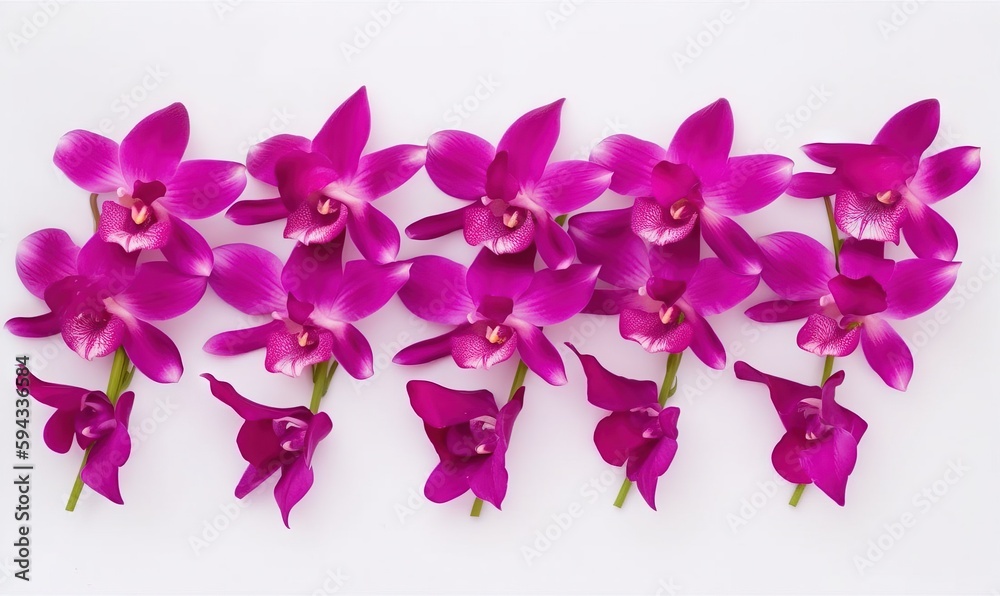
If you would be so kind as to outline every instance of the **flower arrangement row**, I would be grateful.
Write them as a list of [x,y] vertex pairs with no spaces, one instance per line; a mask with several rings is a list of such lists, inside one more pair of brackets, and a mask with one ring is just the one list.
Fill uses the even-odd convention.
[[[819,385],[801,384],[734,363],[737,378],[766,385],[783,430],[771,456],[774,468],[795,487],[792,505],[811,483],[841,506],[867,423],[835,399],[845,373],[833,371],[835,360],[858,350],[886,385],[904,392],[913,374],[913,357],[891,323],[924,313],[944,297],[957,279],[957,234],[932,205],[964,188],[981,167],[979,147],[957,147],[924,157],[938,131],[940,111],[937,100],[918,101],[891,117],[870,143],[814,143],[801,148],[823,171],[794,171],[791,159],[777,155],[730,156],[735,125],[729,103],[722,98],[685,119],[666,146],[620,133],[602,140],[585,160],[552,161],[560,129],[561,100],[528,112],[513,122],[496,144],[465,131],[434,132],[424,145],[400,145],[366,152],[372,122],[366,92],[362,87],[337,108],[313,138],[280,134],[251,147],[244,163],[184,158],[191,131],[187,111],[179,102],[147,116],[119,142],[78,129],[59,139],[53,162],[71,181],[90,194],[96,233],[80,246],[60,228],[37,230],[19,244],[15,267],[24,287],[46,305],[43,314],[9,319],[6,330],[28,339],[58,335],[85,360],[112,360],[106,392],[38,380],[24,361],[18,368],[18,392],[54,409],[42,433],[47,446],[58,454],[81,448],[84,461],[66,509],[73,510],[84,484],[115,503],[123,503],[118,474],[130,455],[129,417],[136,398],[130,387],[136,371],[156,383],[176,383],[185,371],[178,348],[154,323],[182,316],[202,300],[209,286],[224,303],[259,320],[257,325],[208,337],[203,350],[223,357],[262,351],[265,370],[293,377],[311,373],[314,388],[308,404],[286,407],[265,396],[245,397],[231,384],[206,372],[207,390],[244,421],[235,439],[247,466],[234,491],[240,499],[277,475],[273,490],[283,521],[313,485],[313,459],[334,423],[320,407],[338,368],[359,380],[374,374],[372,347],[356,325],[398,297],[409,312],[439,327],[439,333],[399,350],[392,362],[410,367],[449,357],[461,368],[486,370],[513,357],[519,362],[509,395],[501,402],[489,391],[451,388],[417,378],[406,383],[409,401],[439,459],[425,485],[427,499],[444,503],[472,491],[474,516],[486,501],[500,509],[509,481],[504,459],[525,400],[524,380],[530,371],[552,386],[567,383],[566,363],[543,329],[578,316],[616,317],[621,337],[665,358],[663,383],[622,377],[570,344],[587,380],[587,401],[608,413],[592,432],[597,452],[608,464],[624,468],[624,482],[615,504],[621,507],[633,483],[650,507],[656,508],[656,487],[677,452],[680,408],[670,405],[682,356],[688,352],[714,370],[727,367],[725,346],[709,321],[750,297],[762,279],[775,297],[746,309],[746,317],[768,324],[802,320],[797,347],[825,359]],[[377,200],[401,187],[422,169],[457,208],[409,223],[405,235],[420,241],[461,232],[469,246],[481,247],[473,259],[429,254],[397,261],[401,240],[397,225],[375,206]],[[779,231],[755,239],[735,221],[785,195],[824,203],[831,230],[830,246],[796,231]],[[295,244],[286,260],[250,243],[213,246],[187,222],[223,213],[240,226],[284,221],[283,235]],[[248,175],[273,189],[274,199],[240,200]],[[885,257],[885,244],[904,241],[914,257],[897,261]],[[620,208],[587,212],[587,206],[610,189]],[[347,243],[354,244],[362,259],[343,262]]]

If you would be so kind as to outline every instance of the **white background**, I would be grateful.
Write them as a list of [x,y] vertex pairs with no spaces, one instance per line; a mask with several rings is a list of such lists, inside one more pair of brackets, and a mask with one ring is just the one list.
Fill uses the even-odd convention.
[[[580,318],[545,330],[565,357],[570,384],[553,389],[529,374],[526,401],[509,454],[510,486],[502,513],[487,506],[480,519],[469,519],[471,494],[442,506],[424,501],[422,486],[436,459],[403,389],[410,377],[506,394],[514,362],[485,371],[458,371],[450,360],[414,369],[385,366],[397,347],[442,331],[413,319],[396,299],[361,326],[374,347],[380,370],[364,387],[339,373],[324,404],[336,427],[315,456],[316,483],[284,528],[270,493],[273,480],[237,507],[231,493],[245,466],[234,445],[240,419],[211,396],[199,373],[210,371],[252,398],[280,406],[307,403],[310,379],[267,374],[261,353],[226,359],[204,355],[200,346],[212,334],[246,324],[211,292],[191,314],[162,325],[185,354],[186,375],[176,386],[158,386],[137,374],[132,428],[140,433],[122,477],[125,508],[86,493],[73,515],[62,511],[80,455],[56,456],[39,439],[49,408],[33,405],[32,582],[11,579],[13,391],[2,414],[3,488],[0,492],[0,590],[36,593],[459,593],[999,593],[1000,451],[996,374],[998,220],[996,152],[1000,6],[984,3],[582,3],[405,3],[383,27],[372,14],[387,4],[64,4],[49,18],[39,3],[0,5],[2,244],[3,318],[43,312],[14,276],[16,242],[38,227],[63,227],[82,245],[91,230],[86,193],[73,186],[50,162],[57,139],[67,130],[104,126],[117,141],[147,113],[179,100],[187,105],[193,122],[188,157],[244,160],[248,139],[287,131],[311,137],[336,106],[362,84],[368,86],[373,116],[370,150],[400,143],[423,143],[432,131],[458,126],[496,142],[508,123],[527,110],[564,96],[563,131],[554,158],[585,157],[593,142],[621,131],[666,144],[683,117],[722,96],[732,101],[736,124],[735,154],[758,152],[768,139],[805,170],[811,168],[797,147],[811,141],[868,141],[891,114],[916,100],[938,97],[944,114],[937,149],[964,144],[983,145],[983,171],[965,190],[937,206],[960,234],[960,294],[897,328],[915,351],[916,373],[905,395],[885,387],[858,354],[837,363],[848,371],[839,399],[870,422],[842,509],[811,487],[796,510],[786,504],[793,487],[777,478],[768,457],[782,430],[762,386],[735,381],[730,368],[716,377],[689,355],[680,368],[680,452],[658,490],[659,513],[649,510],[634,492],[622,511],[610,506],[623,473],[602,463],[590,439],[601,412],[585,402],[582,370],[561,342],[571,339],[621,374],[660,381],[664,359],[618,337],[615,319]],[[808,383],[819,379],[822,361],[794,347],[795,323],[766,327],[749,324],[741,310],[771,295],[763,286],[744,305],[712,321],[723,340],[756,367]],[[29,354],[40,378],[103,388],[111,360],[84,363],[57,340],[25,340],[3,333],[1,355]],[[785,197],[740,222],[755,236],[792,228],[829,240],[822,204]],[[376,204],[402,227],[419,217],[456,207],[423,174]],[[214,245],[237,241],[259,242],[284,258],[292,248],[276,224],[244,229],[220,217],[194,223]],[[404,238],[401,259],[434,251],[468,263],[476,252],[456,237],[421,244]],[[894,538],[887,530],[908,513],[915,522]],[[245,197],[264,198],[272,191],[252,181]],[[595,207],[621,205],[610,192]],[[675,57],[699,54],[681,69]],[[451,107],[466,101],[465,118]],[[366,25],[373,38],[355,40]]]

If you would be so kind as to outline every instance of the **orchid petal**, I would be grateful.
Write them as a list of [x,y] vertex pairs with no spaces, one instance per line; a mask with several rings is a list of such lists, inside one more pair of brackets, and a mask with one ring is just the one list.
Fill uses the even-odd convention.
[[921,161],[913,178],[907,186],[923,202],[932,204],[951,195],[965,187],[979,171],[981,163],[979,147],[956,147],[929,157]]
[[369,137],[371,124],[370,108],[365,87],[361,86],[357,91],[335,110],[312,141],[312,151],[325,155],[330,161],[332,169],[336,172],[339,178],[350,179],[358,169],[360,157]]
[[900,228],[907,214],[906,202],[899,200],[891,205],[882,204],[875,196],[862,194],[849,190],[841,190],[836,196],[834,215],[838,228],[854,238],[898,244]]
[[330,242],[306,245],[301,243],[297,243],[281,271],[281,285],[283,289],[300,300],[319,307],[326,307],[333,303],[340,290],[343,276],[342,257],[344,245],[344,236],[339,236]]
[[462,229],[466,220],[465,212],[468,207],[463,207],[455,210],[423,218],[409,225],[405,230],[407,237],[417,240],[425,240],[437,238]]
[[176,346],[168,336],[150,324],[140,320],[136,320],[128,325],[122,339],[122,344],[128,356],[137,369],[153,381],[159,383],[176,383],[184,372],[180,354]]
[[4,328],[12,334],[20,337],[35,338],[48,337],[60,333],[61,327],[61,317],[56,313],[51,312],[34,317],[17,317],[9,319],[5,324]]
[[960,263],[926,259],[909,259],[897,263],[891,277],[885,287],[888,304],[885,315],[892,318],[901,319],[909,318],[925,312],[941,301],[955,284]]
[[835,319],[822,314],[811,314],[797,335],[796,340],[799,347],[808,352],[821,356],[830,356],[841,357],[846,356],[854,352],[860,340],[861,330],[856,327],[842,328]]
[[571,343],[566,344],[579,358],[587,380],[587,397],[589,402],[596,406],[607,410],[619,412],[628,412],[636,408],[650,407],[658,401],[658,390],[655,382],[647,380],[634,380],[614,374],[601,365],[597,358],[591,355],[580,353]]
[[688,117],[679,127],[667,151],[667,160],[677,164],[685,164],[692,168],[702,179],[711,179],[725,166],[732,146],[734,128],[732,111],[729,102],[725,99],[720,99]]
[[116,408],[117,425],[110,435],[95,442],[80,473],[81,480],[96,492],[118,504],[123,504],[119,486],[118,469],[127,462],[131,449],[131,442],[127,429],[127,423],[134,399],[134,392],[125,392],[119,398]]
[[885,249],[885,244],[874,240],[859,240],[855,238],[847,238],[842,243],[839,260],[840,270],[843,275],[856,280],[866,277],[870,277],[884,287],[891,277],[896,266],[895,262],[884,257]]
[[247,244],[238,243],[219,246],[214,251],[215,265],[209,280],[210,286],[226,303],[247,314],[258,315],[269,315],[274,312],[284,312],[287,295],[280,282],[282,267],[281,261],[273,254],[261,248]]
[[275,172],[280,196],[287,210],[291,213],[304,203],[314,205],[316,194],[321,192],[329,185],[339,179],[339,174],[332,166],[329,159],[320,153],[306,153],[298,151],[293,151],[282,157],[275,166]]
[[[652,509],[656,511],[655,500],[655,493],[658,480],[667,470],[674,459],[678,446],[677,440],[668,438],[661,438],[654,445],[641,464],[635,467],[631,476],[643,498]],[[666,408],[670,410],[679,412],[678,408]],[[632,461],[629,462],[631,468]]]
[[764,257],[761,275],[765,283],[782,298],[794,301],[799,301],[819,298],[829,293],[828,283],[837,273],[833,254],[815,239],[796,232],[782,232],[758,238],[758,244]]
[[536,219],[536,228],[535,239],[539,255],[548,267],[555,269],[562,269],[568,267],[576,257],[575,245],[564,228],[555,222],[550,215]]
[[908,217],[902,224],[902,230],[910,248],[917,257],[952,261],[957,253],[958,239],[955,230],[944,218],[928,206],[918,201],[907,201]]
[[455,336],[463,334],[467,331],[468,323],[458,327],[452,331],[408,346],[399,351],[393,358],[393,363],[403,365],[410,365],[423,364],[451,355],[452,351],[452,340]]
[[312,486],[314,481],[314,472],[306,463],[303,457],[298,457],[291,464],[282,468],[282,474],[275,486],[273,494],[282,516],[283,523],[289,528],[289,517],[291,509],[305,496]]
[[348,232],[361,253],[366,259],[379,263],[388,263],[394,260],[398,254],[400,245],[400,235],[394,223],[385,215],[369,203],[361,202],[347,205],[351,215],[347,222]]
[[746,316],[755,321],[766,323],[782,322],[801,319],[822,311],[823,307],[819,299],[797,301],[779,300],[760,303],[751,307],[745,311]]
[[206,342],[203,348],[208,353],[221,356],[227,356],[245,353],[266,347],[268,339],[272,334],[282,332],[285,328],[285,324],[281,321],[272,321],[265,324],[249,328],[225,332],[214,335]]
[[348,262],[344,270],[343,281],[335,298],[329,306],[323,305],[323,315],[339,321],[354,322],[369,316],[383,307],[407,281],[411,265],[407,263],[392,263],[381,265],[359,260]]
[[44,381],[29,372],[27,388],[31,397],[41,403],[59,410],[70,410],[77,413],[81,408],[85,399],[91,392],[83,388]]
[[209,381],[212,394],[235,411],[237,415],[247,421],[258,420],[270,420],[288,417],[294,417],[305,420],[310,414],[308,408],[301,406],[290,408],[276,408],[256,403],[239,394],[230,383],[217,380],[213,375],[205,373],[200,376]]
[[251,146],[248,152],[246,167],[252,177],[273,186],[278,186],[278,181],[276,175],[276,165],[281,158],[294,151],[310,152],[312,147],[311,141],[304,137],[288,134],[279,134]]
[[626,209],[585,213],[571,217],[569,221],[569,234],[576,245],[581,262],[601,265],[598,278],[620,288],[637,288],[643,285],[650,276],[649,257],[643,242],[630,231],[630,210]]
[[762,258],[761,251],[745,230],[732,220],[725,216],[716,213],[706,208],[700,211],[703,236],[706,242],[715,252],[718,257],[734,272],[744,275],[755,275],[760,273],[762,268],[761,262]]
[[445,193],[453,197],[466,200],[478,200],[486,195],[485,185],[487,169],[493,160],[496,152],[492,145],[480,137],[460,131],[448,130],[435,133],[428,139],[426,161],[426,169],[429,176],[436,186]]
[[484,296],[499,296],[513,298],[520,295],[530,284],[534,276],[534,251],[529,249],[518,253],[503,255],[497,255],[486,249],[482,249],[467,272],[467,287],[472,300],[478,304]]
[[758,275],[740,275],[733,273],[718,259],[709,258],[701,261],[686,288],[684,296],[698,314],[703,316],[719,314],[730,309],[753,293],[759,282]]
[[171,224],[172,232],[169,240],[161,249],[167,261],[180,271],[189,275],[206,277],[211,274],[214,264],[214,259],[212,250],[202,235],[187,223],[177,217],[171,217]]
[[56,453],[65,454],[71,449],[75,435],[75,420],[80,410],[57,410],[52,413],[43,430],[43,439],[47,447]]
[[509,155],[509,172],[523,187],[535,182],[540,178],[554,148],[559,135],[561,110],[564,100],[560,99],[552,103],[530,111],[519,118],[507,129],[497,146],[497,152],[506,151]]
[[591,161],[613,172],[609,187],[614,192],[627,196],[653,196],[651,181],[653,168],[666,159],[667,152],[656,144],[623,134],[616,134],[604,139],[592,149],[590,156]]
[[48,228],[30,234],[18,244],[15,260],[17,273],[24,286],[35,296],[43,299],[46,288],[57,281],[77,274],[77,258],[80,250],[64,230]]
[[887,146],[910,159],[915,163],[921,155],[932,143],[938,132],[940,120],[940,106],[937,99],[927,99],[908,106],[891,117],[881,129],[874,139],[873,144]]
[[280,198],[272,198],[273,199],[249,200],[239,201],[232,205],[226,212],[226,218],[240,225],[253,225],[275,221],[286,218],[290,213]]
[[236,486],[234,493],[237,498],[242,499],[255,489],[274,474],[280,470],[280,466],[268,466],[261,468],[250,464],[247,468]]
[[829,289],[840,311],[845,314],[863,316],[879,313],[885,310],[887,306],[885,289],[871,277],[866,277],[856,280],[843,275],[838,275],[829,281]]
[[358,329],[349,323],[343,323],[338,325],[331,326],[330,330],[333,335],[333,355],[347,373],[355,379],[368,379],[374,374],[374,361],[372,349],[368,341]]
[[157,204],[166,208],[171,214],[188,219],[200,219],[215,215],[231,205],[240,195],[246,187],[246,168],[241,164],[233,162],[209,160],[192,160],[180,163],[168,186],[166,195],[157,200]]
[[102,193],[111,192],[126,185],[119,161],[119,147],[117,143],[103,136],[85,130],[74,130],[60,137],[53,158],[55,165],[76,185],[92,193]]
[[629,412],[614,412],[599,421],[594,431],[594,442],[603,460],[612,466],[621,466],[640,448],[649,441],[643,437],[643,432],[649,418],[645,413]]
[[714,211],[727,216],[735,216],[756,211],[771,203],[787,189],[792,176],[793,161],[781,156],[761,154],[736,157],[730,158],[719,175],[708,183],[702,182],[701,193],[705,204]]
[[393,191],[407,181],[424,166],[427,151],[426,147],[413,145],[399,145],[365,155],[360,159],[358,170],[349,187],[349,193],[366,201],[372,201]]
[[440,429],[464,423],[481,416],[497,417],[498,409],[493,394],[485,390],[470,391],[451,389],[429,381],[413,380],[407,383],[406,388],[411,406],[415,412],[426,424]]
[[857,456],[857,443],[848,431],[838,428],[833,428],[828,438],[800,452],[802,467],[813,480],[817,487],[825,493],[839,505],[843,506],[845,502],[846,485],[848,477],[855,467]]
[[885,321],[876,317],[867,317],[862,326],[861,344],[867,361],[872,368],[887,385],[900,391],[905,391],[913,372],[913,360],[909,349],[904,341],[892,327]]
[[816,386],[808,386],[775,376],[767,374],[755,369],[742,361],[737,361],[734,366],[734,373],[738,379],[761,383],[768,387],[771,400],[786,430],[797,430],[801,428],[802,417],[798,409],[799,403],[805,399],[821,399],[821,389]]
[[687,317],[686,322],[690,324],[692,331],[690,346],[693,353],[706,365],[716,370],[721,370],[725,368],[726,360],[726,353],[723,344],[707,320],[696,315]]
[[556,324],[566,320],[581,311],[591,298],[597,279],[599,267],[586,265],[572,265],[566,269],[558,270],[545,269],[536,273],[527,289],[518,298],[514,306],[513,315],[534,325],[545,326]]
[[664,324],[657,313],[653,313],[631,308],[623,308],[619,320],[619,331],[622,337],[639,343],[647,352],[654,353],[666,352],[673,353],[681,352],[691,345],[693,331],[688,319],[680,323]]
[[121,143],[120,154],[122,171],[127,182],[139,181],[146,182],[158,181],[166,183],[174,174],[188,143],[190,132],[190,124],[187,110],[182,103],[176,103],[151,114],[138,123],[126,136]]
[[649,266],[653,275],[666,279],[683,280],[690,280],[700,262],[701,254],[701,241],[700,224],[696,221],[691,233],[678,241],[663,245],[650,245],[648,254]]
[[199,302],[207,287],[207,278],[182,274],[167,262],[147,262],[138,267],[134,280],[122,293],[115,296],[115,302],[134,316],[146,320],[165,320],[174,318],[187,312]]
[[772,464],[780,476],[789,482],[797,484],[812,484],[812,478],[803,468],[801,460],[801,453],[810,447],[810,443],[800,431],[787,431],[776,444],[771,455]]
[[567,384],[567,379],[563,362],[556,348],[537,326],[512,318],[507,321],[517,332],[517,349],[520,356],[529,369],[551,385],[557,386]]
[[465,323],[469,314],[475,311],[476,307],[466,288],[467,269],[461,265],[439,256],[423,256],[412,259],[408,279],[399,291],[399,296],[406,308],[422,319],[434,322],[455,325]]
[[612,176],[612,172],[596,164],[584,161],[564,161],[550,164],[546,166],[542,175],[529,194],[533,200],[552,214],[569,213],[582,208],[600,196],[608,188]]
[[785,192],[790,196],[800,198],[809,199],[835,195],[843,189],[843,184],[839,177],[834,174],[807,172],[800,172],[793,175]]

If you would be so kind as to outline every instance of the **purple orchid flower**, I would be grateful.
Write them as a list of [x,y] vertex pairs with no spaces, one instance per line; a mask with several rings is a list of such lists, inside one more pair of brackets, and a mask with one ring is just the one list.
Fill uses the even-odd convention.
[[836,196],[834,215],[837,225],[844,233],[859,239],[899,243],[901,230],[914,254],[919,257],[952,260],[957,253],[958,237],[951,225],[929,206],[960,190],[970,182],[980,168],[980,148],[966,146],[949,149],[925,158],[920,157],[929,148],[938,132],[941,106],[935,98],[916,103],[898,112],[884,125],[870,145],[817,143],[801,147],[808,157],[822,165],[834,168],[832,173],[805,172],[794,175],[787,194],[803,198]]
[[127,461],[130,455],[131,443],[127,428],[134,401],[134,393],[130,391],[123,393],[113,405],[104,392],[45,382],[29,374],[28,393],[39,402],[56,409],[44,427],[43,435],[46,445],[54,452],[63,454],[69,452],[75,436],[79,448],[91,450],[80,473],[83,483],[114,503],[123,504],[119,483],[119,470]]
[[898,262],[883,258],[884,244],[869,240],[846,239],[840,253],[840,271],[836,269],[834,255],[813,238],[794,232],[783,232],[763,237],[758,241],[765,258],[762,276],[766,284],[780,296],[780,300],[761,303],[746,310],[747,317],[760,322],[786,321],[807,318],[797,337],[797,343],[802,349],[821,356],[845,356],[853,352],[860,343],[868,363],[887,385],[904,392],[913,373],[912,356],[905,342],[885,319],[906,319],[927,311],[941,300],[954,285],[960,263],[933,259],[911,259]]
[[371,117],[365,86],[361,88],[336,109],[313,139],[287,134],[277,135],[250,148],[246,163],[252,177],[278,188],[279,198],[237,202],[225,215],[242,226],[287,219],[283,236],[308,245],[331,242],[346,229],[363,256],[369,260],[385,264],[395,259],[400,247],[399,233],[393,222],[373,206],[372,202],[401,186],[424,166],[426,147],[411,145],[399,145],[362,156],[370,135]]
[[117,199],[103,202],[97,233],[103,241],[117,243],[129,252],[145,249],[160,249],[166,258],[180,270],[188,274],[207,276],[212,269],[212,253],[205,239],[184,220],[207,218],[225,209],[241,194],[246,185],[245,167],[239,163],[209,160],[181,161],[189,140],[190,128],[188,113],[183,104],[175,103],[146,117],[131,130],[119,146],[115,141],[89,131],[73,130],[62,137],[54,154],[54,162],[76,185],[92,193],[117,192]]
[[772,202],[783,193],[791,180],[793,163],[785,157],[765,154],[729,157],[734,133],[733,115],[728,100],[720,99],[685,119],[667,149],[650,142],[621,134],[608,137],[593,149],[590,160],[615,172],[609,188],[614,192],[636,198],[630,212],[630,227],[635,234],[656,245],[668,245],[701,231],[706,242],[730,269],[739,274],[757,274],[760,270],[760,254],[752,239],[731,217],[756,211]]
[[611,180],[611,173],[596,164],[575,160],[547,164],[559,136],[561,109],[564,99],[531,111],[522,116],[507,129],[496,148],[480,137],[460,131],[448,130],[434,133],[428,141],[427,173],[438,188],[450,196],[469,202],[466,207],[420,220],[406,228],[407,237],[420,240],[435,238],[462,229],[466,240],[472,246],[482,245],[497,254],[517,253],[527,249],[534,241],[541,256],[549,268],[562,269],[570,265],[576,256],[573,244],[553,216],[572,212],[590,203],[606,190]]
[[479,498],[500,509],[507,490],[508,474],[505,465],[505,458],[515,420],[523,406],[524,386],[520,387],[502,408],[498,408],[493,394],[487,390],[467,391],[450,389],[428,381],[414,380],[407,383],[407,390],[412,408],[423,421],[426,433],[441,461],[431,473],[425,485],[424,494],[431,502],[442,503],[455,499],[470,490]]
[[12,334],[23,337],[46,337],[60,333],[67,345],[83,358],[89,360],[111,354],[121,345],[138,370],[158,383],[177,383],[183,371],[181,357],[174,343],[161,331],[146,321],[166,320],[179,316],[194,307],[204,294],[207,283],[206,277],[185,275],[166,262],[148,262],[136,267],[138,252],[127,252],[118,245],[104,242],[95,234],[82,249],[76,246],[64,230],[44,229],[30,235],[19,244],[16,257],[16,268],[21,281],[32,294],[44,300],[51,311],[40,316],[10,319],[5,326]]
[[655,495],[658,479],[667,471],[677,451],[677,422],[681,411],[676,407],[662,407],[658,401],[658,391],[656,383],[646,380],[634,380],[616,375],[604,368],[594,356],[581,354],[573,345],[566,343],[580,359],[587,381],[587,396],[590,403],[611,413],[599,422],[594,433],[594,442],[602,458],[608,463],[617,467],[626,466],[626,477],[637,484],[640,493],[652,509],[656,510]]
[[534,271],[535,251],[530,247],[521,253],[498,255],[484,248],[469,268],[439,256],[424,256],[413,259],[409,280],[399,292],[399,297],[409,310],[424,320],[455,326],[451,332],[406,347],[395,356],[393,362],[408,365],[424,363],[450,355],[461,368],[488,368],[510,358],[516,351],[529,368],[551,385],[561,385],[567,382],[564,366],[557,350],[541,331],[540,327],[560,323],[580,312],[592,295],[597,277],[598,267],[578,264],[559,270]]
[[228,383],[217,380],[211,374],[202,374],[209,382],[213,395],[234,410],[244,421],[236,440],[241,454],[250,465],[236,486],[235,497],[242,499],[280,469],[281,475],[274,488],[274,496],[281,512],[284,524],[289,527],[288,517],[291,510],[308,492],[315,480],[311,464],[318,443],[332,431],[332,421],[325,412],[313,413],[306,407],[278,408],[261,405],[242,396]]
[[619,330],[622,337],[639,343],[646,351],[678,353],[689,347],[707,365],[716,369],[725,368],[726,356],[724,347],[705,317],[725,312],[750,295],[758,285],[759,276],[735,274],[717,258],[699,260],[700,238],[694,233],[674,243],[647,248],[643,241],[630,230],[630,209],[579,214],[569,220],[570,234],[576,244],[582,261],[600,265],[599,279],[611,285],[614,289],[597,288],[583,313],[619,316]]
[[274,320],[252,328],[221,333],[209,339],[203,349],[215,355],[236,355],[266,347],[265,369],[297,377],[308,366],[328,361],[333,357],[355,378],[364,379],[373,375],[373,354],[369,342],[353,324],[383,307],[408,279],[410,263],[389,263],[381,265],[362,260],[348,262],[343,269],[341,264],[344,239],[342,234],[329,244],[297,244],[284,267],[276,256],[266,250],[246,244],[231,244],[215,248],[216,266],[209,280],[210,285],[224,301],[246,314],[271,316]]
[[844,372],[840,371],[829,377],[821,387],[804,385],[760,372],[739,360],[733,368],[738,379],[762,383],[768,386],[772,402],[786,431],[772,452],[772,462],[777,472],[787,481],[797,484],[814,484],[839,505],[844,506],[847,480],[856,465],[858,444],[867,429],[867,423],[853,412],[835,402],[835,390],[844,380]]

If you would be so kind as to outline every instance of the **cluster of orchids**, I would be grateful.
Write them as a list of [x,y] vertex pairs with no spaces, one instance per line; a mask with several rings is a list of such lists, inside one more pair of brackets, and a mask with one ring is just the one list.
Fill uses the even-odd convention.
[[[136,397],[129,389],[136,370],[155,383],[177,383],[184,371],[174,342],[151,323],[181,316],[199,304],[208,289],[255,324],[207,338],[205,352],[226,357],[262,350],[265,371],[295,377],[310,373],[314,387],[308,405],[288,404],[288,396],[243,396],[233,385],[205,372],[206,390],[243,420],[235,441],[248,466],[234,489],[240,499],[280,472],[272,490],[283,521],[314,484],[313,460],[333,421],[320,407],[339,367],[358,380],[374,375],[372,347],[356,325],[397,297],[413,315],[440,326],[440,333],[399,350],[392,362],[413,367],[449,356],[461,369],[485,369],[516,357],[518,364],[506,401],[483,389],[446,387],[420,378],[406,383],[407,398],[438,458],[423,491],[430,501],[442,503],[473,493],[472,515],[478,516],[485,501],[500,509],[508,488],[506,454],[525,399],[525,380],[529,370],[550,385],[567,384],[567,367],[543,329],[578,316],[617,317],[620,335],[650,353],[665,354],[663,383],[621,377],[568,343],[587,380],[587,401],[606,412],[592,433],[597,453],[626,477],[614,505],[621,507],[633,483],[653,510],[658,479],[669,469],[678,448],[679,408],[666,403],[676,391],[682,355],[688,351],[713,370],[727,367],[726,351],[709,320],[748,299],[762,280],[778,296],[745,311],[752,320],[769,323],[805,320],[796,340],[801,349],[825,358],[820,385],[802,385],[735,362],[736,377],[766,385],[784,432],[771,454],[774,468],[795,487],[792,505],[811,483],[841,506],[867,423],[834,399],[845,373],[833,371],[835,359],[861,349],[872,368],[888,386],[904,392],[913,372],[913,357],[890,323],[930,310],[957,280],[957,233],[930,205],[962,189],[980,169],[979,148],[961,146],[923,158],[938,132],[939,102],[916,102],[891,118],[870,143],[818,143],[802,147],[808,158],[833,171],[793,173],[793,161],[778,155],[730,156],[735,125],[729,103],[722,98],[684,120],[667,146],[621,134],[602,140],[585,160],[551,161],[560,131],[562,99],[517,118],[496,144],[457,129],[435,132],[424,145],[399,145],[366,153],[372,119],[363,87],[336,109],[313,139],[283,133],[252,146],[243,163],[184,158],[190,132],[187,110],[179,103],[149,115],[119,142],[78,129],[59,140],[53,162],[72,182],[89,193],[96,231],[80,248],[62,229],[43,229],[22,240],[16,255],[17,273],[27,289],[47,305],[44,315],[10,319],[5,327],[17,336],[37,338],[58,335],[85,360],[112,357],[106,392],[29,378],[29,395],[55,410],[44,427],[44,442],[59,454],[80,446],[84,460],[66,508],[72,511],[84,485],[120,505],[119,470],[130,457],[128,422]],[[373,204],[423,169],[440,192],[461,201],[456,209],[412,222],[404,231],[412,240],[426,240],[461,231],[467,244],[480,250],[468,260],[428,254],[401,260],[399,228]],[[784,231],[753,239],[733,218],[759,210],[782,196],[823,199],[832,234],[831,249],[801,233]],[[185,220],[211,217],[222,212],[239,226],[284,221],[283,236],[295,243],[286,259],[247,243],[212,246]],[[270,199],[241,200],[248,174],[278,195]],[[885,258],[884,245],[904,238],[915,258],[897,261]],[[622,205],[617,210],[580,212],[609,189]],[[363,258],[343,262],[348,241]]]

